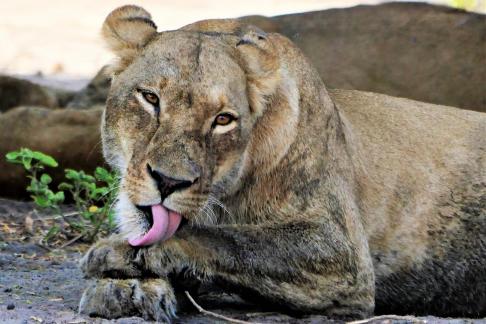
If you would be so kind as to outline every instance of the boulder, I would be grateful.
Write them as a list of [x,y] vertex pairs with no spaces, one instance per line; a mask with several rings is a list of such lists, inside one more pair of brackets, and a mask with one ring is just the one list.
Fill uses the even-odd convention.
[[4,75],[0,75],[0,112],[4,112],[12,108],[24,105],[37,106],[52,108],[63,107],[71,100],[75,93],[69,91],[45,87],[27,80]]
[[108,66],[104,66],[95,76],[90,82],[87,86],[74,95],[74,96],[67,105],[68,108],[81,109],[86,109],[91,107],[94,105],[102,105],[105,103],[110,87],[110,77],[107,73]]
[[271,17],[253,16],[240,18],[250,23],[254,24],[266,31],[283,33],[298,45],[318,70],[325,84],[330,88],[353,89],[375,92],[433,103],[486,112],[486,15],[421,3],[387,3],[379,5],[371,6],[366,5],[342,9],[335,9]]
[[86,110],[75,110],[71,109],[55,110],[38,107],[22,106],[0,114],[0,197],[27,197],[25,190],[27,183],[26,174],[21,166],[6,162],[5,155],[9,152],[24,147],[43,152],[52,156],[59,162],[59,167],[45,170],[53,176],[56,184],[64,177],[64,168],[71,168],[92,171],[95,167],[104,165],[101,153],[100,132],[100,121],[102,113],[102,106]]

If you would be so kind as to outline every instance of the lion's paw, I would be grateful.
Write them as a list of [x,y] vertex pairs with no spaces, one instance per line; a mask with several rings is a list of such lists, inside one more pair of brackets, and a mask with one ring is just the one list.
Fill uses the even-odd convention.
[[140,277],[142,273],[137,267],[133,261],[136,253],[135,249],[128,245],[127,241],[115,235],[107,239],[103,239],[94,244],[82,258],[80,261],[79,265],[85,276],[89,278],[101,278],[105,277],[118,278],[127,278]]
[[172,288],[166,280],[160,279],[149,279],[145,280],[131,279],[124,280],[114,279],[100,279],[90,285],[84,292],[80,302],[79,313],[91,316],[96,316],[110,319],[129,316],[141,316],[147,320],[154,320],[162,322],[171,322],[171,319],[175,317],[176,303],[176,299]]

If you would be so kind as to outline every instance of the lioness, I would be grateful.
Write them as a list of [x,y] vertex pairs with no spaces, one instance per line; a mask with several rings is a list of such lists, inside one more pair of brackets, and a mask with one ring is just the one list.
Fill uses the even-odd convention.
[[120,233],[96,243],[81,260],[81,268],[88,277],[99,278],[82,294],[80,312],[107,317],[137,314],[150,318],[169,321],[176,311],[175,286],[183,275],[224,285],[228,290],[297,313],[321,313],[333,317],[364,317],[376,312],[474,316],[486,315],[486,114],[357,91],[327,91],[314,68],[287,38],[230,20],[205,20],[174,31],[158,33],[149,13],[137,6],[124,6],[110,13],[102,28],[104,39],[120,59],[112,68],[114,76],[101,130],[105,157],[122,175],[118,205]]

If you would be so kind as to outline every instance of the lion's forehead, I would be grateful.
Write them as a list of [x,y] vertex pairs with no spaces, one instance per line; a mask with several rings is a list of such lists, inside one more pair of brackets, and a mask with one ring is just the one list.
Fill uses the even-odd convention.
[[132,63],[116,77],[112,86],[111,98],[108,104],[109,117],[106,124],[117,124],[124,125],[116,132],[123,137],[128,132],[132,132],[131,127],[136,127],[140,124],[147,124],[151,116],[146,110],[140,108],[140,98],[136,96],[138,88],[154,90],[160,98],[160,122],[179,129],[183,128],[188,135],[194,137],[196,132],[206,129],[217,113],[226,108],[237,112],[240,117],[244,116],[249,110],[247,94],[247,82],[245,73],[226,45],[209,37],[199,36],[189,33],[182,37],[176,33],[161,35],[142,51]]
[[146,77],[164,77],[170,79],[177,79],[182,85],[198,83],[202,85],[207,85],[213,83],[222,83],[230,80],[241,82],[244,78],[244,72],[239,64],[232,47],[216,38],[203,35],[198,36],[193,33],[185,33],[181,36],[176,33],[171,33],[168,35],[161,35],[146,47],[126,71],[130,74],[140,73]]
[[113,96],[123,100],[127,99],[133,90],[143,88],[153,89],[160,96],[161,102],[165,105],[192,107],[198,106],[206,107],[210,110],[219,109],[225,106],[230,106],[234,108],[247,106],[246,90],[246,78],[242,70],[236,67],[230,71],[212,66],[188,71],[182,66],[163,57],[156,60],[146,55],[139,62],[135,62],[123,72],[112,87]]

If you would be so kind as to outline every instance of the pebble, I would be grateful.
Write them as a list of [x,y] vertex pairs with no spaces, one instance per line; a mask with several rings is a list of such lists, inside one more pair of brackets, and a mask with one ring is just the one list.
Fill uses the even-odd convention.
[[4,291],[5,293],[9,293],[12,292],[12,288],[5,288]]
[[16,306],[12,303],[9,303],[7,306],[7,310],[13,310],[15,307]]

